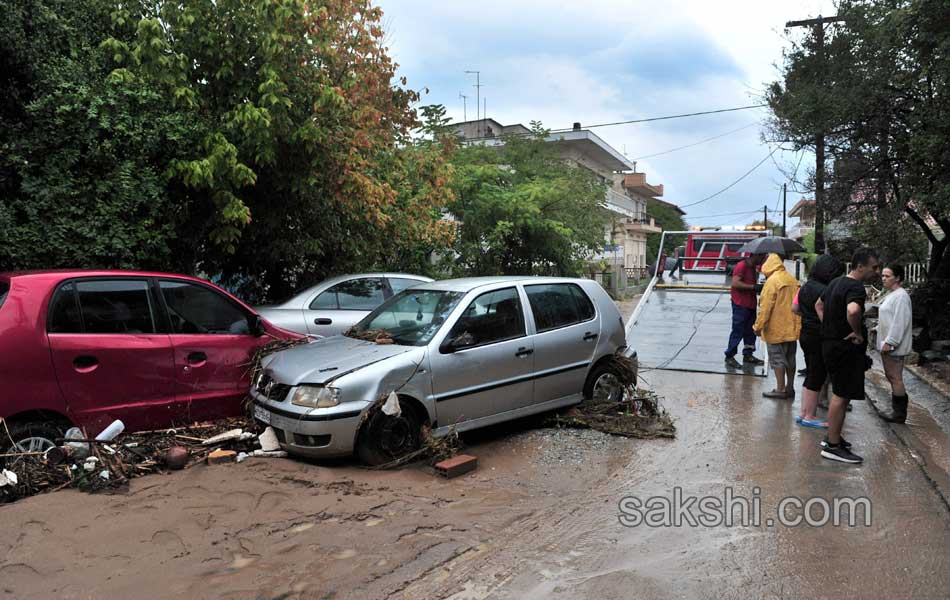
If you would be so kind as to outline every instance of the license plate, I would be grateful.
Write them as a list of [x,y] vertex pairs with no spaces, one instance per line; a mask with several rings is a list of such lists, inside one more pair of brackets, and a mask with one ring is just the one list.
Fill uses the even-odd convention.
[[254,418],[267,424],[270,424],[271,420],[270,417],[270,413],[260,406],[255,405],[253,410],[253,414]]

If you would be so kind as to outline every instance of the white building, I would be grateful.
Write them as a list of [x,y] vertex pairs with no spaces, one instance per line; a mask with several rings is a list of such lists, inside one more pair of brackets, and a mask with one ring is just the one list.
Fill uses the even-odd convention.
[[[572,131],[552,133],[545,140],[556,145],[561,157],[590,170],[608,184],[604,205],[611,218],[604,230],[604,249],[593,257],[595,263],[606,262],[613,270],[626,269],[628,273],[640,275],[648,263],[646,255],[646,236],[650,233],[658,233],[662,231],[647,214],[647,198],[656,198],[663,195],[663,186],[647,184],[645,173],[635,173],[635,165],[591,131],[582,129],[576,122]],[[515,134],[529,135],[531,130],[519,124],[504,126],[491,118],[454,124],[455,129],[465,143],[477,143],[491,146],[504,144],[503,136]]]

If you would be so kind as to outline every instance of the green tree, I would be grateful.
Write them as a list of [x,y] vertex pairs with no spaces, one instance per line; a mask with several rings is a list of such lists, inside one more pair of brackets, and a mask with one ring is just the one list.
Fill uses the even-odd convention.
[[853,233],[876,246],[886,258],[910,257],[915,250],[901,234],[911,223],[930,244],[929,277],[946,280],[950,275],[950,147],[946,142],[950,135],[950,74],[950,4],[937,0],[842,0],[838,11],[847,21],[832,30],[821,58],[813,34],[786,51],[783,80],[772,85],[766,97],[773,111],[772,137],[804,147],[817,131],[826,131],[832,180],[826,212],[852,224]]
[[454,228],[440,217],[452,200],[450,155],[453,141],[443,135],[427,135],[413,107],[420,95],[395,78],[395,66],[382,43],[381,11],[366,0],[329,0],[317,8],[294,0],[199,0],[189,3],[43,0],[1,4],[0,35],[0,88],[5,93],[0,116],[0,269],[30,267],[151,267],[216,275],[254,301],[282,295],[298,285],[334,273],[378,267],[425,268],[429,251],[449,245]]
[[0,25],[0,89],[4,98],[0,115],[0,270],[19,268],[77,267],[165,267],[174,262],[174,211],[167,193],[164,165],[195,142],[196,124],[191,115],[169,111],[162,98],[145,84],[109,80],[110,67],[98,45],[110,26],[111,3],[97,0],[82,3],[52,0],[34,0],[4,4]]
[[450,211],[459,224],[454,249],[453,272],[466,275],[578,275],[584,272],[586,264],[593,252],[603,247],[608,218],[604,204],[607,184],[591,171],[561,158],[555,145],[545,141],[548,132],[537,122],[532,122],[532,135],[507,137],[501,146],[471,146],[460,149],[453,160],[455,171],[454,187],[456,200]]
[[449,200],[446,159],[448,148],[414,145],[411,134],[420,124],[411,105],[420,98],[416,92],[392,85],[396,68],[382,43],[381,11],[366,0],[330,0],[317,7],[294,0],[207,0],[185,3],[162,1],[122,5],[113,15],[118,36],[102,44],[115,56],[115,79],[145,81],[160,90],[171,107],[200,114],[207,127],[202,143],[190,156],[170,163],[168,173],[182,194],[197,199],[187,238],[206,241],[199,246],[202,269],[249,283],[246,295],[279,297],[299,284],[334,273],[385,264],[392,255],[403,261],[418,247],[437,247],[448,242],[451,231],[440,219],[439,209]]
[[[649,216],[654,218],[656,225],[660,227],[665,231],[686,231],[687,227],[681,213],[667,204],[653,199],[647,199],[647,212]],[[647,239],[647,250],[646,259],[649,264],[653,264],[657,258],[661,234],[648,234]],[[664,243],[664,250],[668,256],[674,256],[675,247],[685,245],[686,236],[672,236],[668,235]]]

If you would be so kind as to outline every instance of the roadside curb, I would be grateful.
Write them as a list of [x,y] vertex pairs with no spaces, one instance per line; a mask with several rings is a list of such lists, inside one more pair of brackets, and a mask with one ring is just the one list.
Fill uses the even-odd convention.
[[934,379],[930,373],[916,365],[905,364],[905,368],[910,371],[920,379],[925,382],[945,397],[945,398],[950,399],[950,385],[942,381]]
[[[930,485],[940,499],[949,516],[950,514],[950,475],[933,461],[929,449],[913,432],[912,427],[887,422],[882,419],[882,423],[897,439],[917,465],[924,478]],[[889,391],[873,376],[868,382],[872,384],[866,388],[868,402],[880,418],[883,406],[887,406]],[[924,407],[919,410],[929,415]]]

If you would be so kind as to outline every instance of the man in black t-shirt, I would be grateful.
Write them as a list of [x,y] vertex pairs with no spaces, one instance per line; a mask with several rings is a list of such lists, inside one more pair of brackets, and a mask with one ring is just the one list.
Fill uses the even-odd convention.
[[829,459],[854,464],[862,462],[863,458],[850,451],[851,445],[841,437],[847,406],[851,400],[864,398],[864,379],[867,330],[864,324],[864,312],[866,297],[864,282],[876,274],[879,268],[878,260],[874,252],[868,249],[859,249],[853,256],[849,273],[831,281],[814,306],[821,321],[822,354],[832,385],[833,395],[828,414],[828,434],[822,445],[821,455]]

